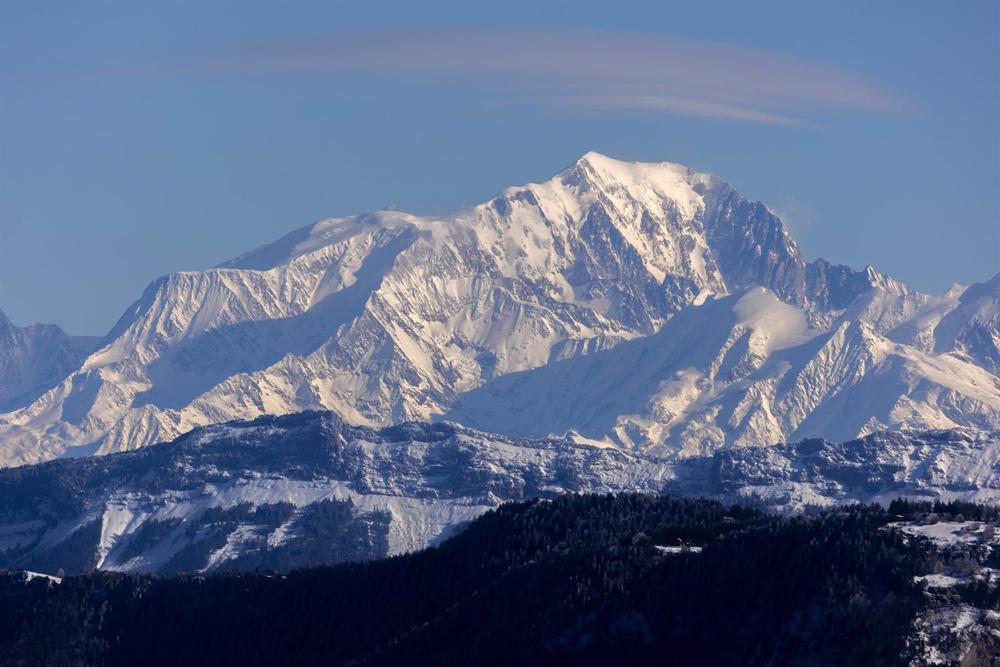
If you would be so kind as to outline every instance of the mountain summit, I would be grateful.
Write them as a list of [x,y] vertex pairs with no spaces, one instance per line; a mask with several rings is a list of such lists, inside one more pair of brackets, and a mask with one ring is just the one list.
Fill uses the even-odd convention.
[[507,433],[574,432],[585,440],[672,455],[709,452],[738,444],[761,445],[812,435],[846,438],[884,428],[999,427],[1000,384],[991,361],[997,343],[996,288],[989,284],[936,296],[923,295],[873,270],[857,271],[820,260],[808,264],[782,222],[761,203],[746,200],[723,180],[671,163],[630,163],[589,152],[549,181],[510,188],[488,201],[439,218],[384,211],[321,221],[210,270],[170,274],[153,282],[91,354],[41,395],[24,400],[0,416],[0,464],[13,465],[63,456],[119,451],[173,438],[195,426],[309,409],[330,409],[356,424],[372,426],[444,415]]

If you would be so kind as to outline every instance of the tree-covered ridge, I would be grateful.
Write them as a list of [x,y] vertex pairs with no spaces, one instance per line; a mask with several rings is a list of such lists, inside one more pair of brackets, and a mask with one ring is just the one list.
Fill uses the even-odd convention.
[[[65,579],[58,585],[9,573],[0,587],[0,659],[9,664],[365,664],[554,664],[595,662],[677,664],[891,664],[905,663],[909,630],[926,597],[915,577],[928,571],[930,556],[925,544],[884,527],[897,516],[877,506],[851,506],[811,515],[780,517],[715,502],[631,494],[616,496],[562,496],[552,500],[509,504],[487,514],[438,547],[386,560],[298,570],[284,576],[265,573],[169,577],[101,573]],[[703,547],[672,554],[659,547],[683,544]]]

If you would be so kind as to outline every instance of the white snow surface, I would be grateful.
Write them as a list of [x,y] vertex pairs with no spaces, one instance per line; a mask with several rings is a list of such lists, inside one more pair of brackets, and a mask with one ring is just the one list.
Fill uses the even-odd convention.
[[976,544],[980,539],[982,532],[982,524],[978,522],[937,522],[937,523],[921,525],[917,524],[899,524],[898,526],[905,534],[927,538],[940,546],[952,546],[962,544]]
[[53,583],[58,584],[62,582],[62,578],[57,576],[25,570],[23,573],[25,575],[26,581],[31,581],[37,579],[43,579]]
[[658,553],[663,554],[698,553],[702,551],[702,546],[673,546],[655,545],[655,548]]

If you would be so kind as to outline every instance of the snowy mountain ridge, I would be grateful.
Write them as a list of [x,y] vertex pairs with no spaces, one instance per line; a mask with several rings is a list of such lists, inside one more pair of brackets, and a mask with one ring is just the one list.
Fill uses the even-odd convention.
[[807,312],[783,302],[763,288],[756,288],[687,308],[665,324],[658,333],[582,357],[557,361],[537,369],[503,376],[462,396],[446,417],[480,428],[533,437],[572,430],[591,440],[603,440],[632,451],[685,456],[706,455],[737,444],[759,445],[815,437],[844,440],[885,428],[945,429],[965,426],[993,431],[998,427],[1000,380],[962,355],[932,354],[898,340],[910,334],[898,330],[926,311],[921,307],[905,320],[856,316],[863,303],[853,312],[838,314],[827,327],[810,326]]
[[25,327],[15,326],[4,313],[0,310],[0,409],[28,402],[61,380],[76,367],[96,345],[96,340],[85,337],[68,336],[57,324],[35,324]]
[[[354,423],[374,426],[446,416],[495,430],[536,436],[576,431],[582,439],[670,457],[705,454],[737,444],[766,444],[819,435],[845,438],[885,428],[1000,428],[1000,381],[996,377],[998,280],[939,296],[924,295],[870,268],[860,272],[820,260],[807,264],[785,226],[762,204],[746,200],[722,180],[672,163],[626,163],[590,152],[548,181],[508,189],[489,201],[437,219],[387,211],[321,221],[211,270],[170,274],[153,282],[94,351],[43,394],[22,401],[0,415],[0,465],[17,465],[60,457],[122,451],[169,439],[201,425],[316,409],[331,409]],[[518,415],[519,405],[545,393],[544,381],[571,381],[548,413]],[[594,392],[637,374],[643,378],[633,395],[615,390],[605,402]],[[484,395],[508,407],[506,422],[483,403]],[[693,345],[676,343],[687,334]]]

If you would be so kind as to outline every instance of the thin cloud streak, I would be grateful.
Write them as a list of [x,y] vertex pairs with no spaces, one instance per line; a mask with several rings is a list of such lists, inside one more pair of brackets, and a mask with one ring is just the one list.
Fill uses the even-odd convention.
[[833,67],[767,51],[653,35],[591,30],[452,27],[403,29],[331,34],[318,39],[245,47],[198,64],[224,72],[260,74],[294,72],[335,76],[372,75],[436,81],[471,80],[494,86],[520,102],[545,106],[559,105],[579,108],[632,110],[787,126],[812,126],[811,116],[840,112],[891,114],[911,110],[911,102],[858,76]]
[[613,109],[639,111],[656,111],[722,120],[733,120],[792,127],[816,127],[814,123],[796,117],[778,114],[729,104],[674,97],[662,95],[649,95],[636,92],[632,94],[602,95],[585,95],[527,99],[529,103],[547,103],[552,106],[599,109]]

